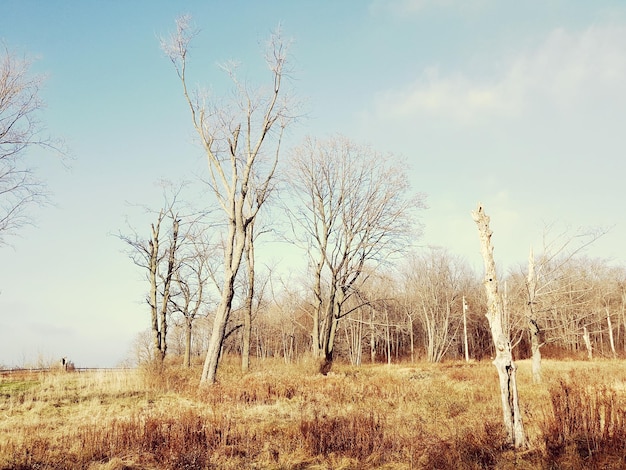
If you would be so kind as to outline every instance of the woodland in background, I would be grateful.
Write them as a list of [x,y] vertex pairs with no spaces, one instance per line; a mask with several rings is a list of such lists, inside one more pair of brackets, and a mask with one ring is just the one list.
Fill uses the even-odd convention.
[[[352,312],[343,319],[337,331],[335,357],[352,364],[380,362],[460,360],[466,358],[465,339],[467,339],[467,359],[479,360],[493,356],[493,346],[485,317],[486,303],[481,276],[472,270],[464,260],[442,248],[431,247],[400,261],[398,269],[367,273],[349,302]],[[515,357],[521,359],[531,357],[530,324],[537,326],[544,357],[561,358],[622,357],[626,355],[626,268],[615,266],[605,260],[563,255],[558,257],[537,256],[536,266],[539,283],[534,301],[534,318],[529,323],[528,304],[528,274],[525,266],[513,270],[503,277],[506,318]],[[268,282],[269,272],[255,297],[251,341],[251,356],[259,358],[278,357],[289,363],[312,353],[311,337],[313,300],[304,280],[299,284],[281,285],[281,291],[272,293],[272,286],[280,282]],[[189,323],[182,314],[173,311],[168,314],[171,324],[167,338],[169,354],[184,356]],[[204,355],[211,325],[209,306],[193,320],[191,356]],[[243,304],[234,307],[222,354],[240,354],[242,346],[241,328]],[[138,335],[131,354],[133,362],[143,362],[152,357],[153,347],[150,331]]]

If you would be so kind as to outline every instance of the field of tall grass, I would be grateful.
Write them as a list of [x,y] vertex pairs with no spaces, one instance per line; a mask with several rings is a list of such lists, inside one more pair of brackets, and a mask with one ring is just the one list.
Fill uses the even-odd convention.
[[622,361],[544,361],[544,383],[532,385],[529,362],[519,361],[518,384],[529,448],[518,452],[508,447],[503,429],[497,374],[491,362],[352,366],[337,364],[328,376],[319,376],[314,363],[289,364],[268,360],[253,364],[253,371],[242,375],[234,358],[224,358],[216,385],[198,390],[199,368],[189,370],[175,366],[122,371],[71,373],[61,371],[0,379],[0,469],[238,469],[242,468],[295,469],[445,469],[626,468],[626,368]]

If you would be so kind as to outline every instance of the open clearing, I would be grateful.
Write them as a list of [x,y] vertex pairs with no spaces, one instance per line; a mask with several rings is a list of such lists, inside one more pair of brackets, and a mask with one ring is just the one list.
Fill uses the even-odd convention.
[[45,468],[135,469],[178,468],[395,468],[626,468],[626,369],[622,361],[543,361],[544,382],[532,385],[529,362],[519,361],[518,385],[529,449],[516,452],[505,446],[497,374],[491,362],[352,366],[338,364],[326,378],[316,373],[314,363],[287,364],[269,360],[253,363],[253,370],[243,376],[234,357],[225,359],[216,385],[198,390],[199,369],[170,366],[162,370],[97,371],[82,373],[49,372],[27,377],[1,377],[0,385],[0,468],[40,469]]

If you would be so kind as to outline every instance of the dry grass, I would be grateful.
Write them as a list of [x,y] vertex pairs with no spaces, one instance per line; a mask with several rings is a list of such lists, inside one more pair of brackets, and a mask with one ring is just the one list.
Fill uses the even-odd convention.
[[490,363],[464,363],[384,365],[353,367],[337,364],[328,376],[319,375],[313,362],[290,365],[269,361],[254,364],[253,372],[242,375],[236,361],[227,358],[220,370],[219,384],[198,391],[199,371],[175,368],[111,372],[47,374],[23,379],[0,378],[0,469],[131,469],[274,468],[279,469],[382,468],[393,469],[574,468],[626,468],[626,370],[619,361],[589,362],[544,362],[545,384],[532,385],[528,362],[520,361],[518,382],[530,449],[519,453],[508,448],[503,431],[496,370]]

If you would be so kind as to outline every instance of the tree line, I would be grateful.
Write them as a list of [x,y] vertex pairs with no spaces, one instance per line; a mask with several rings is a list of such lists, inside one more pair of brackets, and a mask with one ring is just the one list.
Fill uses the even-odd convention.
[[[379,266],[376,270],[366,268],[361,281],[352,287],[350,298],[341,305],[347,314],[337,323],[333,347],[334,356],[356,365],[369,362],[480,360],[494,357],[494,350],[486,317],[487,305],[481,274],[472,269],[467,261],[442,247],[430,247],[409,252],[393,266]],[[530,314],[528,271],[526,266],[520,266],[503,275],[505,326],[512,340],[516,359],[531,358],[534,340],[549,357],[623,357],[626,353],[626,268],[604,260],[584,256],[551,258],[548,254],[540,254],[535,261],[535,269],[540,271]],[[319,299],[316,295],[314,279],[304,277],[284,283],[279,279],[268,280],[274,274],[266,268],[253,299],[250,353],[255,358],[279,357],[289,362],[312,354],[316,346],[313,335]],[[179,290],[178,281],[168,315],[171,325],[168,335],[169,351],[188,363],[189,354],[199,356],[205,351],[212,323],[211,299],[207,298],[204,307],[187,315],[179,309],[177,297],[188,298],[187,290]],[[224,354],[243,354],[243,314],[248,311],[243,295],[236,298],[223,347]],[[143,339],[136,344],[138,357],[145,358],[154,347]],[[190,325],[193,325],[193,345],[187,342]],[[328,292],[330,287],[325,280],[321,291]],[[244,295],[247,289],[242,279],[241,288]]]

